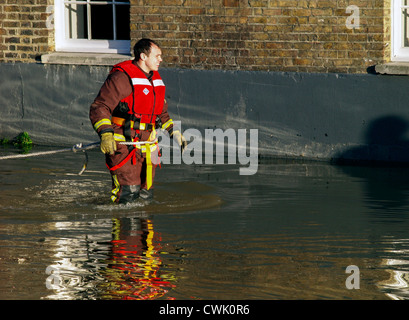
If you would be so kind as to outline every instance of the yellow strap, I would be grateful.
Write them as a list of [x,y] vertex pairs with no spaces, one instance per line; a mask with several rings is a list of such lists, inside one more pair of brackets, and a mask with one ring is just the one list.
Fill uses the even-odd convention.
[[120,185],[117,179],[117,175],[113,175],[112,177],[115,187],[112,191],[111,199],[113,203],[114,202],[115,202],[117,198],[117,195],[120,189]]
[[140,151],[144,153],[147,151],[148,148],[150,152],[151,152],[155,151],[157,148],[157,143],[152,144],[148,143],[147,143],[144,145],[138,146],[137,144],[135,147],[142,150]]
[[148,141],[154,141],[156,138],[156,132],[155,128],[153,128],[151,133],[150,134],[149,139],[148,137]]
[[146,149],[146,166],[147,164],[146,173],[147,187],[148,191],[151,187],[152,185],[152,169],[151,154],[150,145],[148,144],[145,145]]

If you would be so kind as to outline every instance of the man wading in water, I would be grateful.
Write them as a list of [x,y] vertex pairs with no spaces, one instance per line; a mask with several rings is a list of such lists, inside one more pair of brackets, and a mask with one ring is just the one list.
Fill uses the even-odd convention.
[[[186,146],[186,141],[180,131],[174,130],[173,122],[168,113],[168,105],[165,99],[165,86],[158,72],[159,66],[162,61],[162,52],[157,43],[149,39],[141,39],[134,46],[134,60],[125,61],[114,66],[100,90],[90,108],[90,119],[94,128],[101,138],[101,151],[106,154],[106,163],[110,171],[112,179],[112,191],[111,200],[116,203],[128,203],[138,198],[149,199],[153,197],[153,190],[152,186],[155,173],[155,168],[159,161],[159,148],[157,143],[156,134],[157,129],[167,130],[171,136],[177,141],[183,150]],[[129,144],[132,142],[143,142],[138,144]],[[120,142],[129,142],[121,145]]]

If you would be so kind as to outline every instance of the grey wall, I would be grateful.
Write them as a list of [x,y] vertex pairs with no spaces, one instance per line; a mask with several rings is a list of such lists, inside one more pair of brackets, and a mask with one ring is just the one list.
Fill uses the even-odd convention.
[[[323,160],[337,158],[409,162],[409,152],[407,147],[409,139],[408,77],[372,75],[321,74],[232,71],[205,71],[178,69],[162,69],[161,74],[167,86],[167,97],[172,118],[182,121],[182,129],[196,128],[202,131],[207,128],[258,129],[259,141],[259,154],[267,156],[303,157]],[[110,67],[30,64],[0,64],[0,106],[2,113],[0,120],[0,137],[13,137],[22,131],[27,131],[35,143],[40,144],[64,146],[80,142],[87,143],[99,140],[88,119],[89,107],[106,77]]]

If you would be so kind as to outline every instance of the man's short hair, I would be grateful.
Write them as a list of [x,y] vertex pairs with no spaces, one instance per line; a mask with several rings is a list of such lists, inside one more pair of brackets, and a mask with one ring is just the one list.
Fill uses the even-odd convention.
[[140,55],[143,53],[147,55],[148,56],[151,50],[151,46],[154,45],[159,46],[156,42],[150,39],[144,38],[140,40],[134,45],[134,53],[135,59],[136,61],[140,60]]

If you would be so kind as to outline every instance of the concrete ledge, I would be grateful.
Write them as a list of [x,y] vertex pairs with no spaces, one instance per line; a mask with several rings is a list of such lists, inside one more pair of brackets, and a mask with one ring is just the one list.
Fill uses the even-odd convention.
[[375,67],[375,71],[381,74],[398,75],[409,75],[409,62],[391,62],[386,64],[376,65]]
[[41,56],[41,62],[44,64],[53,64],[76,65],[91,65],[112,66],[118,63],[133,58],[129,55],[114,54],[100,53],[84,53],[62,52],[54,52],[56,53],[46,54]]

